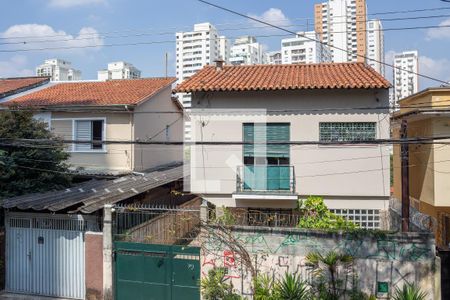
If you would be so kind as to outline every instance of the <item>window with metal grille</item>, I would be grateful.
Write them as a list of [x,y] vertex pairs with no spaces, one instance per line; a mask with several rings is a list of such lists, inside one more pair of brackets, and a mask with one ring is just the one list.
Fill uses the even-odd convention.
[[380,229],[380,210],[370,209],[330,209],[331,212],[339,216],[341,216],[348,220],[353,222],[361,228],[368,229]]
[[319,137],[320,141],[325,142],[344,142],[374,140],[376,137],[376,122],[323,122],[319,124]]

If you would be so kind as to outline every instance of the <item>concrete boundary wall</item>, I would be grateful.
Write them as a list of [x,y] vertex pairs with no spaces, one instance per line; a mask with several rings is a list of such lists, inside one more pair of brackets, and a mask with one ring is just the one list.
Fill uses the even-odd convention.
[[[422,233],[393,234],[373,232],[351,233],[353,234],[334,233],[296,229],[290,229],[240,226],[233,228],[234,237],[243,245],[251,255],[258,272],[277,278],[287,272],[299,274],[306,280],[311,280],[312,276],[311,271],[306,265],[305,256],[312,251],[316,251],[325,254],[331,250],[352,255],[355,259],[355,267],[357,271],[359,288],[366,293],[376,295],[378,282],[388,283],[389,293],[393,291],[395,287],[400,287],[406,282],[415,283],[428,293],[428,299],[438,299],[439,293],[436,289],[436,275],[439,276],[439,262],[436,258],[434,237],[430,234]],[[250,274],[236,263],[237,259],[232,251],[224,244],[214,238],[214,234],[208,234],[202,255],[202,275],[205,276],[211,267],[225,267],[227,271],[227,277],[233,284],[234,288],[244,295],[251,295]]]

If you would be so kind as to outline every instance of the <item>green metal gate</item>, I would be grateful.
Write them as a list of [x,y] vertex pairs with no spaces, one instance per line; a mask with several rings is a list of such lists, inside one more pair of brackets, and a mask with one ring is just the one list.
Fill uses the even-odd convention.
[[124,242],[115,242],[115,299],[118,300],[170,300],[183,299],[187,300],[196,299],[200,299],[200,248],[174,245],[162,245]]

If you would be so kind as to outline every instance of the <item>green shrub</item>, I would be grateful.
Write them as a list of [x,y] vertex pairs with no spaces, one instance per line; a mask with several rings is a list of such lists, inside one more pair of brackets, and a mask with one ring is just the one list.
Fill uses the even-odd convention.
[[428,294],[424,292],[418,287],[416,285],[407,283],[401,289],[399,288],[396,289],[394,294],[392,298],[394,300],[425,300]]
[[233,288],[232,284],[228,283],[225,277],[226,273],[224,268],[214,268],[209,271],[207,276],[201,280],[201,287],[202,295],[204,300],[239,300],[242,298],[233,292]]
[[254,300],[278,300],[276,296],[274,295],[274,291],[276,288],[277,284],[278,283],[266,274],[262,275],[258,275],[258,276],[254,281]]
[[300,276],[287,273],[277,284],[274,289],[274,293],[275,299],[292,300],[310,300],[311,296],[309,292],[309,287],[306,281],[301,280]]
[[328,210],[328,209],[324,202],[322,197],[310,196],[306,200],[302,200],[298,205],[299,209],[304,212],[302,216],[299,221],[298,227],[302,228],[317,229],[349,230],[357,228],[356,224],[350,221],[348,221],[342,217],[335,214]]

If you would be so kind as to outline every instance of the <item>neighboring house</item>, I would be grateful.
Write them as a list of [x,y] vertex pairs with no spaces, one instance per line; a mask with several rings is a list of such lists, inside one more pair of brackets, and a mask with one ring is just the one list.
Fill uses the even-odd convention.
[[[434,229],[437,245],[448,249],[450,245],[450,148],[445,144],[409,144],[409,181],[410,201],[412,209],[431,217],[436,225]],[[450,113],[448,109],[450,102],[450,87],[430,88],[405,98],[399,102],[400,110],[393,115],[393,138],[400,138],[400,125],[403,119],[407,121],[407,134],[409,138],[440,136],[450,136]],[[399,202],[402,197],[401,157],[399,145],[395,145],[393,158],[394,176],[394,196]],[[440,143],[448,143],[450,140],[439,140]]]
[[0,78],[0,102],[3,102],[7,100],[7,98],[12,96],[44,85],[48,83],[50,79],[47,77],[16,77],[14,78]]
[[[69,163],[80,172],[116,174],[147,170],[151,168],[183,160],[181,146],[134,144],[130,141],[181,141],[183,137],[183,114],[177,100],[172,98],[171,93],[175,78],[146,78],[148,79],[116,80],[104,82],[90,82],[60,83],[44,89],[8,101],[7,104],[35,110],[36,116],[47,122],[54,133],[65,140],[92,141],[92,142],[67,144],[67,151],[71,154]],[[95,143],[95,141],[121,141],[121,144],[115,144]]]
[[[193,106],[191,116],[193,132],[192,139],[196,142],[228,142],[232,144],[204,145],[192,145],[191,150],[191,191],[200,195],[217,207],[236,207],[264,209],[290,210],[296,207],[298,200],[311,195],[323,196],[328,207],[338,214],[346,216],[367,229],[385,227],[384,219],[389,203],[389,148],[383,145],[317,145],[317,142],[351,142],[363,140],[388,139],[390,133],[388,104],[390,83],[374,70],[363,63],[329,64],[302,65],[214,66],[206,67],[176,88],[176,92],[191,93]],[[286,145],[282,142],[304,141],[313,143],[309,145]]]

